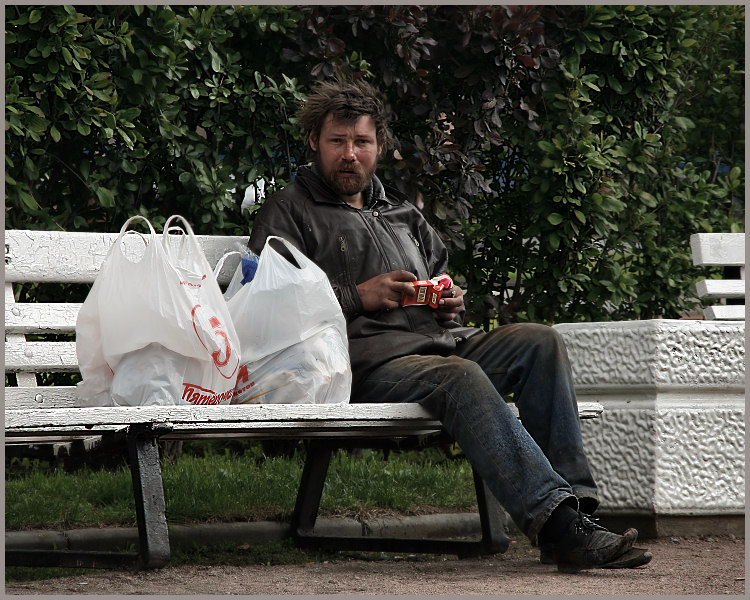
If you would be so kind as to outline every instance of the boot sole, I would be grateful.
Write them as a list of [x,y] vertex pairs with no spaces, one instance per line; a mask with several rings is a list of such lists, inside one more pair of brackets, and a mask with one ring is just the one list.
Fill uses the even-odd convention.
[[[653,557],[652,553],[642,548],[631,548],[629,551],[617,558],[607,563],[594,567],[595,568],[615,569],[628,568],[633,568],[645,565],[649,563]],[[553,555],[540,556],[540,563],[547,565],[555,565],[556,561]]]
[[629,529],[623,535],[623,542],[622,546],[612,558],[605,563],[596,563],[586,564],[562,562],[558,562],[558,572],[563,573],[572,574],[580,572],[581,570],[600,567],[604,564],[610,564],[617,561],[621,557],[628,553],[632,548],[637,538],[637,531]]
[[645,565],[649,563],[653,557],[652,553],[643,548],[635,548],[635,547],[613,560],[598,567],[598,568],[611,569],[633,568]]

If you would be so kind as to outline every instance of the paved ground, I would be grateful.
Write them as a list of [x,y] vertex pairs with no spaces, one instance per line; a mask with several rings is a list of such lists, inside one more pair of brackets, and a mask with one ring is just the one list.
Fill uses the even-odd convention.
[[149,572],[93,572],[79,576],[6,585],[6,594],[98,594],[181,595],[300,595],[319,594],[400,595],[470,594],[483,595],[527,594],[584,595],[745,595],[745,557],[744,540],[728,537],[704,538],[670,538],[644,541],[638,545],[649,547],[655,557],[646,567],[628,570],[591,570],[575,575],[558,574],[553,566],[540,565],[537,552],[522,538],[516,538],[506,554],[474,559],[460,560],[450,557],[427,560],[421,557],[405,556],[389,560],[361,555],[356,559],[342,556],[328,562],[299,565],[261,566],[176,566]]

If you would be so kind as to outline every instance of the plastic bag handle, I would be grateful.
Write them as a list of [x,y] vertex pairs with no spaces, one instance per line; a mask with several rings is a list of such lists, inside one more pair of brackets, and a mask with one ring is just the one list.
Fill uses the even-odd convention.
[[191,226],[189,222],[185,218],[180,215],[174,215],[170,216],[167,220],[164,225],[164,231],[167,232],[170,228],[170,226],[173,220],[177,219],[181,220],[184,226],[184,231],[189,235],[195,235]]
[[[188,221],[180,215],[171,215],[166,221],[164,225],[162,241],[165,250],[169,256],[172,256],[171,246],[167,243],[167,239],[170,235],[171,230],[181,231],[185,234],[183,239],[181,241],[178,254],[178,257],[182,257],[185,248],[184,244],[187,239],[189,239],[198,245],[198,243],[192,228]],[[183,227],[172,225],[172,221],[176,220],[177,219],[182,221]]]
[[239,251],[230,251],[225,254],[218,260],[216,265],[214,269],[214,276],[218,278],[218,276],[227,258],[235,254],[240,255],[244,254]]
[[[150,221],[141,215],[134,215],[126,220],[122,227],[118,236],[115,242],[111,247],[109,253],[113,252],[116,247],[124,257],[124,252],[122,246],[122,241],[126,235],[139,235],[145,246],[147,249],[155,239],[157,235]],[[138,231],[128,229],[135,220],[142,220],[147,224],[150,231],[149,240],[147,242],[146,235]]]
[[[134,215],[126,220],[122,227],[120,231],[120,236],[127,232],[130,225],[136,220],[141,220],[145,222],[148,226],[152,237],[156,235],[156,233],[151,223],[147,218],[140,215]],[[141,233],[136,231],[132,231],[132,233]]]
[[[287,240],[279,236],[267,236],[265,243],[265,247],[267,247],[275,253],[280,254],[269,245],[269,241],[273,239],[282,243],[297,261],[299,265],[299,270],[303,269],[306,265],[315,264],[308,257]],[[294,267],[289,261],[285,259],[285,262]],[[261,257],[262,259],[262,252]]]

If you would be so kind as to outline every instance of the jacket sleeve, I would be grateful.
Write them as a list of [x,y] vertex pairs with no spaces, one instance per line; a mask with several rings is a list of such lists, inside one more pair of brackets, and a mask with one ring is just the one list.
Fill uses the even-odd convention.
[[[327,273],[334,292],[338,300],[344,315],[347,320],[363,312],[360,296],[355,284],[343,285],[333,280],[328,270],[329,265],[320,263],[310,248],[303,232],[303,218],[298,208],[298,204],[284,194],[283,190],[263,203],[255,218],[248,245],[251,251],[260,255],[268,236],[279,236],[291,243]],[[315,240],[310,243],[315,246]]]

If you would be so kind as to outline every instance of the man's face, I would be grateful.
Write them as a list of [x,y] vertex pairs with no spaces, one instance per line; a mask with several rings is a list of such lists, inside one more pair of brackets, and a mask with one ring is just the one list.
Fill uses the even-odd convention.
[[368,184],[376,168],[381,149],[377,142],[375,123],[369,115],[362,116],[354,123],[345,123],[334,120],[332,115],[327,115],[318,138],[310,137],[310,146],[316,154],[315,161],[322,177],[335,192],[347,202],[360,208],[362,207],[362,192]]

